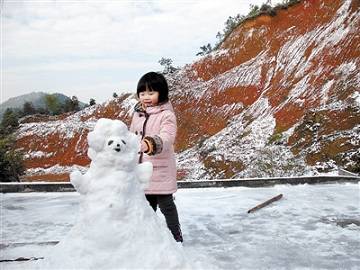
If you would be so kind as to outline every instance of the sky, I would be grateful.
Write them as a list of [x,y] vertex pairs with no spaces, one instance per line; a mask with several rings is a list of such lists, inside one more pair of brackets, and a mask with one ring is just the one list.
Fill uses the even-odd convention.
[[[196,55],[202,46],[208,43],[215,44],[217,31],[222,32],[226,18],[239,14],[246,15],[249,11],[250,4],[262,4],[267,0],[143,0],[93,0],[1,0],[1,22],[0,26],[1,48],[0,103],[6,102],[9,98],[37,91],[52,93],[62,93],[69,96],[75,95],[82,101],[87,103],[92,97],[99,104],[111,98],[113,93],[135,92],[137,82],[142,75],[150,71],[159,71],[163,69],[158,62],[162,57],[171,58],[174,66],[181,67],[200,58]],[[272,0],[273,5],[283,0]]]

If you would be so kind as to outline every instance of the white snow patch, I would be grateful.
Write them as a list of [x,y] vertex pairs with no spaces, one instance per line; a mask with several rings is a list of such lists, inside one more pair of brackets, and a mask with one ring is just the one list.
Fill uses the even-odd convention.
[[309,79],[310,79],[308,75],[306,76],[305,76],[296,84],[294,88],[291,89],[288,95],[288,99],[283,102],[281,107],[285,105],[290,101],[292,100],[296,101],[300,100],[299,98],[305,91],[309,91],[309,87],[310,87],[314,88],[308,84]]
[[46,153],[42,151],[34,151],[30,152],[30,150],[28,153],[24,154],[24,159],[42,158],[47,158],[53,156],[54,153]]
[[216,58],[228,55],[229,53],[229,49],[225,49],[223,48],[221,49],[220,49],[213,51],[205,56],[204,57],[204,58],[210,56],[208,57]]
[[328,99],[328,93],[331,87],[335,82],[335,80],[330,80],[324,84],[321,89],[320,94],[321,101],[320,104],[322,106],[326,106]]
[[349,63],[343,63],[335,69],[335,73],[342,74],[346,75],[356,70],[357,68],[357,67],[356,63],[352,62],[347,62]]
[[89,169],[86,167],[78,165],[66,166],[62,166],[58,164],[55,165],[54,166],[47,168],[40,167],[36,168],[31,168],[26,170],[26,174],[28,175],[39,174],[54,174],[69,173],[75,170],[80,170],[81,172],[85,172]]
[[359,91],[355,91],[351,97],[355,100],[358,106],[360,106],[360,92]]

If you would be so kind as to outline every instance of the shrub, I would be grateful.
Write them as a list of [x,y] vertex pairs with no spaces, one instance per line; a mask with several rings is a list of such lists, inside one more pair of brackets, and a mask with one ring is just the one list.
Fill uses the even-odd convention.
[[269,138],[268,143],[269,144],[280,144],[283,142],[281,142],[283,138],[282,133],[275,133]]
[[177,70],[179,69],[177,68],[176,68],[172,65],[173,61],[171,58],[166,58],[162,57],[158,62],[160,65],[164,67],[163,74],[166,74],[173,73]]
[[32,102],[25,102],[23,105],[23,111],[22,113],[24,116],[29,115],[36,114],[36,110],[33,105]]
[[12,136],[8,135],[9,136],[4,136],[0,137],[0,182],[8,182],[19,181],[19,176],[23,174],[25,170],[23,162],[23,157],[21,153],[15,150],[15,140]]
[[44,97],[46,106],[51,113],[53,115],[57,115],[61,113],[61,105],[59,101],[56,96],[57,95],[51,94],[51,95],[49,94]]
[[196,54],[196,56],[200,55],[204,56],[203,55],[209,54],[212,50],[211,44],[209,42],[208,44],[200,47],[200,49],[201,51]]
[[18,115],[12,109],[8,108],[5,112],[3,116],[3,118],[0,124],[0,134],[3,135],[8,135],[15,131],[19,125],[18,120]]
[[96,104],[96,103],[95,99],[91,98],[89,102],[89,105],[92,106]]

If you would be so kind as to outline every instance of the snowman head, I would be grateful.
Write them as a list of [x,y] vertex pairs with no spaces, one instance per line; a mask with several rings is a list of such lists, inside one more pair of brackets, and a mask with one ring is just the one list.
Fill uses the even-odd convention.
[[123,152],[127,150],[127,142],[126,144],[125,138],[122,138],[118,136],[112,136],[107,140],[105,148],[105,151],[111,151],[109,152],[115,151],[119,153],[119,152]]
[[89,147],[88,152],[88,156],[97,167],[106,168],[113,170],[127,170],[132,169],[137,165],[137,161],[139,148],[139,140],[137,136],[129,131],[124,123],[119,120],[112,120],[103,118],[98,120],[93,131],[88,134],[88,141]]

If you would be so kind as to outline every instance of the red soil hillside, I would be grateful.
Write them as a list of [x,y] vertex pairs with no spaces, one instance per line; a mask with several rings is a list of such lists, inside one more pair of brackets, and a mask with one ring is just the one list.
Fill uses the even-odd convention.
[[27,181],[38,180],[57,181],[68,180],[69,172],[73,171],[73,166],[83,167],[88,165],[90,161],[87,156],[88,145],[86,140],[88,132],[92,129],[99,118],[120,119],[129,124],[130,120],[129,109],[133,106],[131,95],[127,94],[101,105],[95,105],[73,114],[54,117],[34,116],[23,119],[19,130],[17,134],[17,145],[25,154],[25,164],[27,169],[27,173],[23,179]]
[[[171,99],[177,113],[179,130],[176,145],[180,171],[179,178],[186,179],[227,178],[254,176],[290,175],[308,173],[320,168],[327,169],[339,166],[356,172],[360,170],[360,97],[359,90],[360,34],[360,2],[356,0],[305,0],[287,8],[277,9],[275,17],[265,14],[244,21],[230,34],[217,50],[174,73],[167,76],[171,90]],[[89,108],[59,120],[23,123],[18,131],[18,146],[27,153],[26,166],[28,170],[25,179],[67,179],[73,165],[88,166],[86,135],[99,117],[118,118],[128,123],[130,119],[130,108],[135,102],[132,97],[124,96],[108,103]]]

